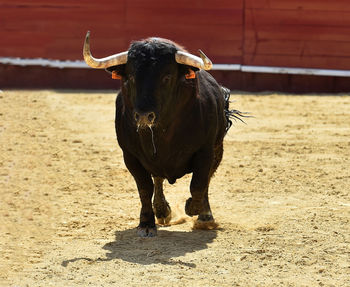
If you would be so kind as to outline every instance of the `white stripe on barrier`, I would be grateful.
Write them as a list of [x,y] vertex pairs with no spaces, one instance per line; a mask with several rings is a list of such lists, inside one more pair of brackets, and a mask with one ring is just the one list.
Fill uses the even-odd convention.
[[264,73],[287,74],[305,75],[328,76],[349,77],[350,75],[350,71],[348,70],[340,70],[322,69],[300,68],[278,67],[255,66],[242,66],[241,69],[243,72]]
[[75,61],[67,60],[66,61],[60,60],[56,60],[37,58],[30,59],[24,58],[9,58],[3,57],[1,58],[0,59],[0,64],[14,65],[19,66],[39,66],[57,68],[89,68],[87,64],[83,61],[78,61],[80,60]]
[[[303,68],[276,67],[260,66],[248,66],[237,64],[213,64],[212,70],[233,71],[237,71],[257,73],[289,74],[302,75],[330,76],[343,77],[350,77],[350,70],[319,69]],[[83,61],[75,60],[77,61],[65,60],[56,60],[37,58],[30,59],[22,58],[0,57],[0,64],[14,65],[19,66],[39,66],[55,68],[78,68],[83,69],[90,67]]]

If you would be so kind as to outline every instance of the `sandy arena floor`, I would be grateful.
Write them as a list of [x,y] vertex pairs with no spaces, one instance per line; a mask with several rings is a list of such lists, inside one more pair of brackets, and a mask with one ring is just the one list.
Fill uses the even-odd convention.
[[[116,142],[114,128],[114,107],[115,93],[108,92],[28,91],[8,91],[0,94],[0,280],[0,286],[328,286],[350,286],[350,96],[232,95],[235,108],[252,113],[255,117],[246,120],[247,125],[237,122],[226,137],[224,159],[211,184],[210,196],[213,213],[220,225],[218,231],[191,231],[192,221],[169,227],[160,227],[157,238],[138,238],[134,229],[137,225],[140,205],[134,181],[124,166],[121,151]],[[165,193],[178,218],[184,215],[184,204],[189,194],[188,188],[190,177],[185,177],[173,185],[165,184]]]

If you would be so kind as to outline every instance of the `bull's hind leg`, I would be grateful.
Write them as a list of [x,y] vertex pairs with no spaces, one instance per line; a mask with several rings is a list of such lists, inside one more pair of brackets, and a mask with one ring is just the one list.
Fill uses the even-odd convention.
[[[197,220],[194,225],[193,229],[214,229],[218,226],[214,219],[213,215],[212,215],[209,203],[208,191],[208,187],[204,193],[203,205],[204,207],[203,212],[200,213]],[[222,143],[215,147],[214,152],[214,157],[211,169],[209,175],[209,181],[208,186],[212,177],[219,165],[222,159],[223,153],[223,145]]]
[[165,198],[163,191],[163,184],[164,178],[158,177],[154,177],[154,190],[153,209],[155,214],[157,218],[157,222],[160,224],[165,225],[169,223],[171,219],[171,210],[169,205]]
[[193,227],[195,229],[215,229],[217,225],[212,214],[209,202],[208,191],[210,180],[220,163],[222,158],[223,152],[223,146],[224,145],[220,144],[211,152],[207,150],[197,155],[196,160],[199,160],[196,163],[191,183],[191,192],[192,198],[189,198],[186,202],[185,210],[187,214],[191,216],[198,215],[198,218]]
[[204,193],[202,199],[200,200],[195,201],[194,197],[187,199],[185,208],[186,214],[191,216],[198,215],[197,219],[194,223],[193,229],[215,229],[217,226],[213,217],[209,202],[208,193],[208,186],[204,191]]
[[212,217],[208,199],[208,184],[209,186],[211,168],[214,156],[214,152],[209,147],[208,149],[204,149],[196,154],[193,161],[193,173],[191,182],[190,187],[191,197],[186,201],[185,210],[186,214],[190,216],[199,215],[204,218],[207,215]]
[[193,229],[200,229],[211,230],[217,228],[218,224],[215,221],[210,208],[208,196],[208,188],[205,192],[203,200],[203,206],[202,210],[198,216],[197,220],[194,222]]

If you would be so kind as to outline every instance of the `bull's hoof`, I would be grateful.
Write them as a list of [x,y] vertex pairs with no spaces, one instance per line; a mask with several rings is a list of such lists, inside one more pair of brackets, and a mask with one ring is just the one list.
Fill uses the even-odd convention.
[[[200,215],[196,221],[194,223],[192,229],[197,230],[212,230],[217,229],[218,225],[215,221],[213,217],[208,215],[203,216],[205,217],[204,220],[200,219],[201,215]],[[205,220],[205,219],[209,219],[210,220]],[[211,217],[211,219],[208,218]]]
[[211,213],[211,212],[208,214],[201,214],[199,215],[197,220],[199,221],[206,222],[214,221],[214,219]]
[[188,198],[185,205],[185,212],[188,216],[192,216],[199,215],[202,207],[199,201],[193,201],[192,198]]
[[167,202],[166,205],[160,207],[156,205],[154,207],[154,212],[157,219],[157,223],[161,225],[168,225],[172,217],[171,214],[171,209]]
[[171,211],[166,217],[156,217],[157,219],[157,223],[160,225],[169,225],[170,222],[172,217],[171,215]]
[[153,237],[157,236],[157,231],[156,227],[140,227],[140,225],[137,229],[137,233],[139,237]]

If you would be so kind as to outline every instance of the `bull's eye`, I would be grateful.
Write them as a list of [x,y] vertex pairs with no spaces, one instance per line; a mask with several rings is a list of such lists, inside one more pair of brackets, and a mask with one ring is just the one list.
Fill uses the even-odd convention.
[[170,83],[171,79],[171,75],[169,74],[168,74],[164,76],[162,80],[163,83],[166,84]]
[[135,81],[135,77],[133,75],[129,75],[128,77],[128,81],[133,84]]

